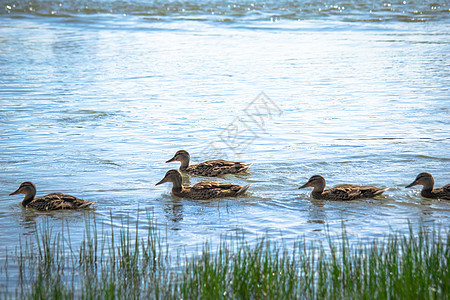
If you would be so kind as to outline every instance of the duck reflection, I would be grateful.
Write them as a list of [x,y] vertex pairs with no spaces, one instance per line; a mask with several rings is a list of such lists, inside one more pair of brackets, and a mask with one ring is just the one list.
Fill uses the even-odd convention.
[[172,200],[172,201],[165,204],[164,209],[167,219],[173,223],[177,223],[183,220],[183,206],[180,201],[181,200]]
[[26,235],[34,235],[36,232],[37,223],[36,220],[42,213],[37,213],[39,212],[32,210],[34,209],[27,209],[21,208],[21,212],[19,214],[19,223],[24,230],[25,230],[23,234]]
[[308,219],[307,223],[312,224],[325,224],[327,220],[327,214],[325,206],[326,202],[326,201],[323,200],[311,199],[310,204],[308,208]]
[[59,226],[62,224],[71,224],[72,227],[75,224],[85,224],[85,220],[94,218],[94,212],[89,210],[83,211],[64,210],[43,212],[32,209],[21,208],[18,219],[19,224],[24,230],[23,235],[34,235],[39,228],[43,223],[47,223],[52,226]]

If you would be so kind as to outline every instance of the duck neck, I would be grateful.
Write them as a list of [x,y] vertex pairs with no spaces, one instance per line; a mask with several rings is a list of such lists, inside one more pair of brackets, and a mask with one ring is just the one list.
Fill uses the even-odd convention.
[[322,187],[314,187],[313,191],[311,192],[314,194],[322,194],[324,190],[324,188]]
[[181,162],[180,169],[181,170],[185,170],[187,169],[189,165],[190,159],[189,157],[185,157],[187,158],[183,158],[180,162]]
[[317,194],[322,194],[324,190],[325,187],[325,183],[321,184],[315,185],[314,184],[312,193]]
[[182,190],[183,189],[182,184],[182,177],[180,176],[175,176],[177,177],[173,178],[173,184],[172,191],[175,193],[180,193]]
[[421,195],[426,198],[434,198],[433,187],[427,186],[423,186],[423,188],[421,192]]
[[22,204],[25,208],[35,197],[35,191],[34,193],[32,192],[28,192],[25,196],[22,202]]
[[435,196],[435,194],[434,194],[432,189],[422,189],[421,194],[422,197],[429,198],[434,198]]
[[432,178],[427,178],[427,179],[423,184],[423,188],[421,192],[421,195],[425,197],[429,197],[433,195],[432,191],[434,186],[434,179]]

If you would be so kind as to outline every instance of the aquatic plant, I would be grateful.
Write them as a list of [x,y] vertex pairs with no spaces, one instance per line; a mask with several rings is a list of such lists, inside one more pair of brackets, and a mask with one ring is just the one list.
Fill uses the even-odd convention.
[[[365,299],[406,299],[444,299],[449,297],[450,232],[440,230],[410,229],[409,234],[392,233],[382,239],[375,239],[369,243],[350,244],[344,226],[341,235],[333,236],[327,231],[328,241],[324,244],[316,242],[307,243],[301,238],[291,247],[263,237],[250,245],[242,235],[224,238],[216,247],[206,242],[198,253],[189,255],[181,252],[174,256],[169,250],[170,245],[157,227],[153,215],[148,215],[146,235],[142,235],[143,230],[123,219],[120,231],[116,233],[113,227],[99,230],[95,221],[86,221],[84,241],[76,247],[70,239],[70,230],[55,232],[46,223],[36,228],[36,235],[31,239],[22,239],[14,253],[8,255],[5,264],[0,267],[0,278],[7,279],[6,289],[0,293],[0,298],[41,299],[70,299],[74,298],[137,299],[143,298],[172,299],[228,299],[232,298],[257,299],[340,299],[344,298]],[[13,270],[7,269],[17,265],[17,279],[12,281]]]

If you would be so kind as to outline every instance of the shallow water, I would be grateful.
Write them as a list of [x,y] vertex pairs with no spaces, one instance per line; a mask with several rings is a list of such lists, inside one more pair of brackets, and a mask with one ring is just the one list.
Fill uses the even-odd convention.
[[[1,262],[5,257],[5,249],[15,249],[19,236],[33,236],[35,225],[48,220],[55,230],[68,223],[74,243],[82,240],[85,220],[94,218],[100,225],[122,227],[124,218],[139,222],[142,230],[146,230],[146,212],[153,213],[157,223],[167,229],[167,240],[175,252],[181,247],[193,252],[207,240],[215,242],[223,235],[241,231],[251,240],[264,234],[290,243],[303,236],[308,240],[323,240],[327,224],[332,232],[339,232],[343,221],[352,241],[381,237],[393,230],[407,232],[409,223],[448,228],[450,217],[450,202],[420,198],[420,188],[404,189],[419,172],[428,171],[434,175],[436,187],[450,183],[450,106],[449,7],[448,3],[406,2],[374,4],[369,1],[350,1],[347,5],[316,2],[242,2],[238,5],[224,2],[158,2],[148,5],[138,1],[120,2],[93,1],[87,8],[75,1],[64,3],[46,1],[1,3],[4,9],[0,14],[0,169],[0,216]],[[192,201],[171,196],[169,184],[154,187],[168,169],[179,167],[178,163],[164,164],[179,149],[189,150],[193,163],[221,157],[253,163],[247,174],[229,175],[216,180],[252,185],[247,194],[241,198],[209,201]],[[40,195],[58,191],[96,202],[94,210],[39,213],[20,207],[21,196],[8,196],[24,181],[34,181]],[[311,198],[311,191],[296,189],[315,174],[323,174],[329,187],[341,183],[369,184],[391,189],[376,199],[343,202],[318,201]],[[204,178],[184,178],[193,184]]]

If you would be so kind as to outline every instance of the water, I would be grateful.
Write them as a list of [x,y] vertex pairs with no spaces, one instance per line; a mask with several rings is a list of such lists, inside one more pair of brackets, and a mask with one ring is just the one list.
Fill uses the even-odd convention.
[[[146,230],[146,213],[153,213],[157,224],[166,229],[167,239],[173,250],[184,249],[189,253],[200,248],[204,241],[217,242],[222,235],[243,232],[250,242],[257,236],[264,235],[290,243],[303,236],[307,240],[323,240],[327,224],[332,233],[340,231],[343,221],[352,241],[382,237],[392,230],[407,232],[409,224],[449,228],[450,202],[422,199],[419,188],[404,189],[419,173],[426,170],[434,175],[436,187],[450,183],[449,89],[450,83],[449,6],[448,2],[405,1],[373,3],[369,1],[289,2],[160,1],[151,3],[132,1],[110,2],[6,1],[0,2],[0,156],[0,238],[2,247],[0,261],[4,265],[5,249],[14,250],[20,237],[33,237],[35,226],[47,220],[55,230],[66,224],[71,228],[72,242],[81,242],[86,219],[95,219],[99,225],[122,227],[124,218]],[[237,199],[194,201],[172,197],[169,184],[154,187],[167,171],[180,165],[164,163],[179,149],[189,150],[193,163],[223,157],[253,163],[248,173],[216,179],[252,185],[247,194]],[[40,195],[58,191],[96,202],[94,210],[40,213],[20,207],[21,196],[8,196],[24,181],[34,181]],[[315,174],[323,174],[329,187],[341,183],[369,184],[392,188],[377,199],[342,202],[319,201],[311,198],[311,191],[296,189]],[[271,110],[254,113],[252,100],[271,99]],[[190,177],[190,185],[204,178]],[[234,125],[239,125],[239,133],[233,133]]]

